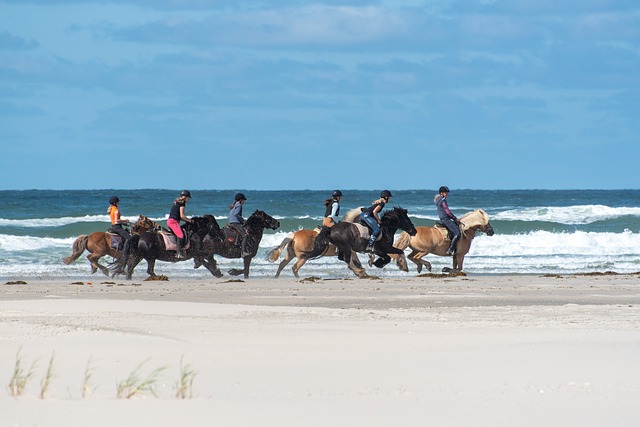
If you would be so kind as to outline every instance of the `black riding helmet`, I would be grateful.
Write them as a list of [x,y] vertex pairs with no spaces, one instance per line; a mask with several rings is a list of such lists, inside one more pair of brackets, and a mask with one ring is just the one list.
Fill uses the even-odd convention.
[[192,197],[190,191],[188,190],[183,190],[182,192],[181,190],[180,196],[188,197],[190,198]]
[[109,203],[112,205],[114,205],[119,202],[119,198],[117,196],[113,196],[109,198]]
[[235,201],[246,200],[247,200],[244,194],[242,193],[237,193],[235,196]]
[[381,198],[393,197],[390,191],[388,190],[383,190],[380,195]]
[[446,186],[441,186],[439,189],[439,193],[446,193],[444,192],[448,193],[450,192],[449,188]]
[[333,190],[332,197],[336,198],[334,197],[342,197],[343,195],[341,191],[339,190],[335,190],[334,192]]

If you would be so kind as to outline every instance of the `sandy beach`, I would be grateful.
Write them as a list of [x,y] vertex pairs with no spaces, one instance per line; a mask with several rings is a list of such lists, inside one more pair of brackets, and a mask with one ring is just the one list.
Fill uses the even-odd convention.
[[[92,276],[83,281],[26,280],[26,284],[0,284],[0,426],[138,426],[213,425],[236,426],[274,425],[281,426],[426,426],[636,426],[640,393],[640,278],[639,274],[578,276],[509,276],[409,277],[405,279],[251,279],[243,281],[205,277],[201,280],[125,281]],[[154,375],[149,388],[126,398],[116,396],[136,368],[141,379]],[[18,358],[30,376],[21,396],[12,397],[9,387]],[[193,381],[184,400],[176,397],[182,367]],[[53,354],[49,384],[43,387]]]

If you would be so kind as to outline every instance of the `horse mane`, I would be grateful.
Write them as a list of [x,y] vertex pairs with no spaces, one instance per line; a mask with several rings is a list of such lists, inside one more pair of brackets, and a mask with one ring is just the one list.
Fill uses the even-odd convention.
[[343,217],[343,221],[351,223],[353,223],[359,214],[360,215],[362,212],[362,207],[357,207],[348,211]]
[[477,209],[479,210],[469,212],[465,214],[460,218],[461,228],[462,234],[466,231],[477,226],[485,227],[489,222],[489,217],[483,209]]

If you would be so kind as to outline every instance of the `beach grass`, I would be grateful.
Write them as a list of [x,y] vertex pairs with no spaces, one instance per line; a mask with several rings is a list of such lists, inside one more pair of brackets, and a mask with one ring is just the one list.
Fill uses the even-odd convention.
[[24,394],[27,384],[34,374],[37,363],[35,359],[28,370],[24,366],[22,352],[22,345],[17,352],[12,376],[8,385],[9,392],[11,396],[16,397],[22,396]]
[[166,366],[162,366],[151,371],[146,376],[141,373],[144,366],[150,359],[147,359],[142,362],[132,371],[130,373],[127,378],[118,382],[116,386],[116,397],[120,399],[129,399],[137,395],[144,395],[149,393],[156,397],[155,386],[162,372],[168,368]]
[[184,356],[182,356],[180,360],[180,366],[179,377],[176,383],[176,393],[175,397],[181,399],[193,398],[193,385],[197,372],[192,368],[190,364],[184,364]]
[[40,395],[40,399],[44,399],[48,392],[52,381],[55,375],[54,367],[55,363],[55,352],[52,352],[45,374],[41,381]]

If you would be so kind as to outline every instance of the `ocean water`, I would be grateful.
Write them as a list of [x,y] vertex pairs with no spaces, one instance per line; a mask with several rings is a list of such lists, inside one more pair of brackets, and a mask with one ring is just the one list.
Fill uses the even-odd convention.
[[[640,190],[453,190],[449,197],[450,208],[458,216],[479,208],[486,211],[495,230],[495,236],[477,235],[465,260],[465,271],[469,274],[563,274],[614,271],[620,273],[640,272]],[[48,190],[0,191],[0,280],[36,278],[102,280],[107,278],[99,273],[91,277],[86,253],[71,265],[64,265],[62,259],[71,254],[72,243],[80,235],[109,228],[108,197],[118,195],[123,216],[133,220],[141,213],[164,225],[172,202],[179,190],[142,189],[138,190],[98,190],[54,191]],[[280,220],[281,228],[275,231],[267,230],[252,264],[251,275],[255,277],[273,277],[278,266],[265,260],[266,253],[281,242],[286,235],[298,229],[311,229],[320,223],[324,212],[323,200],[331,194],[331,189],[326,191],[260,191],[242,190],[248,198],[243,211],[246,218],[258,208]],[[414,225],[432,225],[437,217],[432,190],[395,191],[390,205],[407,208]],[[192,190],[193,197],[187,206],[187,216],[213,214],[221,225],[226,224],[229,206],[236,191]],[[353,277],[346,265],[335,258],[322,258],[307,263],[301,270],[302,277],[313,276],[328,278]],[[213,278],[205,268],[193,269],[193,261],[169,263],[158,261],[155,272],[172,277]],[[343,190],[342,213],[353,207],[368,205],[379,195],[379,191]],[[383,277],[400,277],[417,274],[415,265],[409,261],[410,273],[401,272],[393,262],[383,269],[367,268],[367,272]],[[436,272],[451,264],[450,258],[427,255]],[[241,267],[241,259],[230,260],[216,256],[222,271]],[[146,278],[144,260],[135,270],[134,279]],[[292,276],[290,263],[282,273],[283,277]]]

